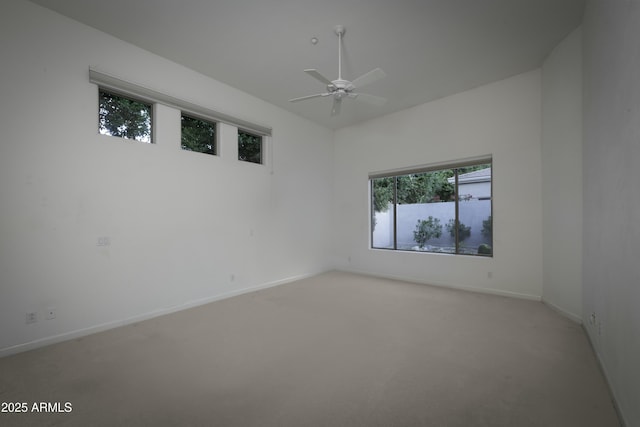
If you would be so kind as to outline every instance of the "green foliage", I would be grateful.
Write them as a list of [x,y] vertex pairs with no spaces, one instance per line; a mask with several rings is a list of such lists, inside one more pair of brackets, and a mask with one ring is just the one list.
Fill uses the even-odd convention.
[[[458,224],[458,242],[462,242],[465,239],[470,236],[471,232],[471,227],[467,226],[464,223],[460,222]],[[455,238],[456,228],[455,223],[457,222],[452,217],[446,225],[446,227],[449,232],[450,236]]]
[[439,219],[432,216],[429,216],[427,220],[418,220],[417,222],[415,231],[413,232],[414,236],[414,239],[422,250],[428,240],[432,238],[437,238],[441,237],[442,233],[442,226]]
[[262,136],[255,135],[239,130],[238,133],[238,156],[239,160],[256,163],[262,163]]
[[489,216],[487,219],[482,221],[482,228],[481,232],[483,236],[487,237],[491,237],[492,235],[492,216]]
[[100,133],[145,142],[151,142],[151,113],[152,109],[151,105],[138,101],[103,91],[99,91],[99,129]]
[[492,253],[492,247],[486,244],[481,244],[478,248],[478,254],[481,255],[491,255]]
[[397,177],[397,200],[399,204],[410,204],[451,201],[454,192],[454,185],[448,182],[447,179],[453,176],[453,170],[443,170],[425,173],[405,175]]
[[215,133],[215,123],[183,115],[181,118],[181,145],[184,150],[194,151],[214,155],[216,154]]
[[384,212],[387,210],[389,203],[393,201],[394,184],[397,182],[397,204],[412,204],[438,202],[444,202],[453,200],[454,186],[447,181],[453,174],[453,170],[444,170],[425,173],[397,176],[397,181],[394,181],[394,177],[381,178],[373,180],[373,203],[375,212]]
[[393,202],[393,195],[394,177],[388,177],[386,178],[372,179],[373,202],[374,212],[386,212],[388,208],[390,202]]

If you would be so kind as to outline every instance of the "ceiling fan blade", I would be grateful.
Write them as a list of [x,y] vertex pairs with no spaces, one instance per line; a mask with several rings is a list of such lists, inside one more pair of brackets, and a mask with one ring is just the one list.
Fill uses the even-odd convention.
[[356,99],[361,100],[372,105],[376,106],[381,107],[386,104],[387,100],[386,98],[381,97],[363,93],[358,93]]
[[304,72],[318,80],[323,83],[327,85],[331,85],[333,83],[330,80],[321,74],[315,69],[305,69]]
[[320,97],[325,97],[331,95],[330,93],[318,93],[320,94],[316,94],[305,96],[292,99],[289,100],[289,102],[296,102],[304,100],[309,99]]
[[333,104],[331,112],[331,116],[335,116],[340,114],[341,106],[342,102],[342,98],[334,98]]
[[359,88],[374,82],[380,79],[385,77],[386,75],[382,69],[378,68],[370,71],[353,80],[352,84],[355,88]]

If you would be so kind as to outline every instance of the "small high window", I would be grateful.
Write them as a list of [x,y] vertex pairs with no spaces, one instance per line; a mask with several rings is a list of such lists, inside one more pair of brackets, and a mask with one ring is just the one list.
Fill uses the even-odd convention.
[[143,101],[112,93],[99,89],[99,133],[103,135],[109,135],[138,141],[148,143],[152,143],[152,105]]
[[181,147],[185,150],[198,152],[213,155],[217,155],[216,138],[216,123],[182,114],[181,119]]
[[238,160],[261,164],[263,163],[263,158],[262,154],[263,148],[263,140],[262,136],[256,135],[242,130],[238,130]]

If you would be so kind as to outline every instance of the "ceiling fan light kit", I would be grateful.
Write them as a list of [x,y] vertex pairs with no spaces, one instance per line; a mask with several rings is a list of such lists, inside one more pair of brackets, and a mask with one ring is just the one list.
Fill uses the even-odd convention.
[[370,71],[351,81],[342,78],[342,38],[345,32],[345,27],[341,25],[337,25],[333,28],[338,38],[338,78],[334,80],[330,80],[315,69],[305,69],[304,72],[326,85],[326,92],[309,95],[288,100],[291,102],[296,102],[314,98],[325,97],[331,96],[333,100],[331,115],[335,116],[340,113],[342,101],[345,98],[358,99],[380,107],[386,103],[386,99],[381,97],[357,92],[355,90],[366,85],[385,77],[385,73],[379,68]]

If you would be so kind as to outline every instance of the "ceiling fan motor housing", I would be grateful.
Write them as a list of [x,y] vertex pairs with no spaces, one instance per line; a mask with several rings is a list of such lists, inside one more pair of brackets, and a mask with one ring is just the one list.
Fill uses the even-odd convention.
[[348,92],[353,91],[354,87],[350,81],[346,80],[337,79],[337,80],[332,81],[330,85],[327,85],[327,90],[332,93],[338,91],[343,91]]

